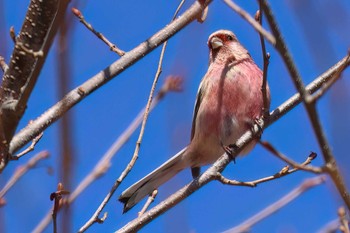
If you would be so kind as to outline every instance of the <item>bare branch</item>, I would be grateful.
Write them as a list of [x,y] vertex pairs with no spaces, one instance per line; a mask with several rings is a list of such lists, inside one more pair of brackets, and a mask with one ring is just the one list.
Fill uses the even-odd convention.
[[305,192],[312,188],[325,182],[325,176],[318,176],[310,179],[306,179],[304,182],[277,201],[272,204],[259,212],[242,223],[235,227],[226,231],[223,232],[226,233],[241,233],[250,231],[251,228],[256,224],[279,210]]
[[[230,163],[232,157],[233,156],[239,153],[242,148],[255,138],[255,134],[259,133],[261,129],[264,129],[276,121],[281,117],[287,113],[302,101],[299,92],[286,101],[272,112],[266,124],[262,118],[260,127],[254,125],[254,128],[246,132],[237,140],[236,145],[232,151],[232,156],[225,154],[220,157],[215,163],[200,176],[154,207],[136,219],[133,220],[116,232],[121,233],[134,232],[140,229],[151,221],[176,205],[209,182],[216,179],[217,172],[222,172],[226,166]],[[313,93],[319,89],[321,84],[330,79],[334,74],[338,68],[345,64],[349,65],[349,61],[345,57],[331,68],[312,82],[306,88],[309,93]]]
[[[15,40],[15,45],[8,68],[3,76],[0,91],[0,119],[5,139],[0,141],[0,172],[5,168],[12,154],[9,150],[8,144],[10,143],[16,130],[17,126],[25,111],[27,102],[36,82],[54,37],[57,31],[58,25],[62,19],[67,5],[69,1],[65,0],[41,1],[35,0],[31,0],[24,22],[18,36]],[[40,13],[45,11],[45,14]]]
[[[243,182],[241,181],[232,180],[225,178],[222,174],[218,172],[216,175],[216,179],[222,183],[228,185],[241,186],[256,187],[258,184],[280,178],[293,173],[302,169],[296,168],[290,169],[288,165],[284,167],[281,170],[275,174],[271,176],[261,178],[256,180]],[[315,157],[311,155],[312,156],[309,155],[305,161],[301,164],[300,165],[301,167],[310,164],[311,162]]]
[[[267,92],[267,80],[268,68],[270,56],[270,54],[266,52],[266,48],[264,38],[264,37],[259,31],[260,44],[261,44],[263,60],[263,81],[261,89],[262,93],[264,106],[263,113],[265,119],[267,119],[269,115],[269,102]],[[262,26],[262,22],[263,16],[261,9],[257,11],[255,16],[255,20]]]
[[116,45],[112,43],[101,33],[96,31],[91,24],[87,22],[82,14],[78,9],[73,7],[72,10],[73,14],[78,18],[79,18],[80,22],[89,30],[101,40],[108,46],[109,46],[110,50],[116,53],[120,56],[122,56],[126,53],[123,50],[119,49]]
[[[343,71],[345,70],[346,66],[343,66],[338,69],[337,73],[334,74],[332,79],[325,83],[323,85],[319,90],[310,97],[310,102],[312,102],[314,103],[326,93],[330,88],[341,76]],[[350,60],[350,51],[349,49],[347,59]]]
[[0,200],[23,175],[31,169],[36,166],[37,163],[41,160],[45,159],[49,157],[49,153],[46,151],[42,151],[34,156],[24,165],[18,167],[15,172],[12,176],[8,181],[0,192]]
[[57,187],[57,191],[53,193],[51,193],[50,198],[51,201],[54,200],[54,205],[52,213],[53,225],[53,232],[56,233],[57,233],[57,214],[61,206],[60,203],[61,200],[63,195],[65,195],[69,194],[69,191],[64,190],[64,188],[62,184],[60,182]]
[[[110,167],[112,159],[121,148],[129,139],[142,122],[143,116],[145,111],[144,107],[137,116],[128,127],[116,140],[107,151],[101,158],[91,172],[87,174],[87,175],[70,194],[67,199],[64,199],[60,204],[64,205],[68,205],[72,204],[83,191],[90,185],[95,181],[106,173]],[[181,90],[182,79],[178,77],[171,77],[166,78],[165,82],[152,103],[151,110],[165,97],[168,92],[177,91]],[[33,231],[37,233],[43,232],[50,222],[52,210],[50,210],[43,218]],[[95,219],[98,223],[102,223],[107,217],[107,213],[104,213],[104,217]]]
[[153,201],[154,201],[156,196],[157,196],[158,192],[158,190],[154,190],[151,194],[147,200],[145,204],[141,210],[138,214],[138,216],[140,216],[145,213],[148,208]]
[[[92,224],[96,222],[96,220],[103,209],[109,201],[120,184],[132,169],[138,157],[139,152],[146,124],[150,110],[152,102],[154,92],[160,75],[162,71],[162,67],[163,59],[165,51],[167,45],[167,41],[165,41],[162,47],[162,50],[160,54],[158,66],[154,79],[151,89],[146,107],[144,114],[138,139],[137,140],[134,152],[132,157],[130,161],[119,177],[113,185],[110,191],[104,199],[93,215],[79,230],[79,232],[83,232],[87,230]],[[184,1],[181,1],[178,6],[171,21],[173,22],[176,17],[178,12],[182,5],[183,5]]]
[[207,0],[202,3],[195,1],[189,9],[185,11],[182,15],[144,42],[139,45],[112,64],[91,78],[81,85],[70,92],[60,101],[49,109],[39,117],[30,125],[21,130],[18,134],[16,134],[10,144],[10,153],[14,153],[53,123],[59,119],[62,115],[88,95],[106,83],[152,51],[179,31],[197,18],[199,14],[201,14],[203,10],[212,0]]
[[37,143],[39,142],[43,135],[43,132],[40,133],[40,134],[33,139],[31,145],[21,152],[16,155],[11,157],[12,160],[17,160],[23,156],[24,155],[34,150]]
[[350,196],[336,162],[325,134],[318,115],[315,104],[312,99],[311,95],[306,89],[304,85],[301,77],[298,71],[290,53],[284,41],[281,33],[279,29],[270,7],[266,0],[260,0],[262,8],[266,16],[267,20],[276,39],[275,47],[280,54],[286,65],[291,77],[294,84],[300,94],[307,112],[320,147],[321,148],[323,157],[326,163],[325,167],[327,171],[331,177],[333,182],[337,188],[339,193],[343,200],[346,204],[348,209],[350,210]]
[[[323,172],[324,171],[320,168],[311,166],[305,166],[304,164],[300,164],[290,159],[286,156],[277,150],[268,142],[259,141],[259,142],[263,147],[269,151],[274,155],[288,164],[298,169],[311,172],[318,174]],[[308,157],[309,159],[310,157],[310,161],[316,158],[317,154],[313,152],[312,151]]]
[[277,44],[276,43],[276,40],[272,34],[270,33],[265,29],[251,16],[250,16],[248,12],[247,12],[232,1],[230,0],[223,0],[228,6],[244,19],[260,34],[264,36],[267,41],[273,45]]

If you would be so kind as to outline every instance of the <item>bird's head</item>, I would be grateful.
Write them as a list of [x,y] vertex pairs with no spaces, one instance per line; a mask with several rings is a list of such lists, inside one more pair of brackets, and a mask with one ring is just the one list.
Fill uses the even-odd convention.
[[237,38],[234,33],[228,30],[220,30],[215,32],[210,35],[207,43],[210,51],[210,63],[215,62],[219,62],[238,61],[246,58],[250,58],[248,51],[240,44]]

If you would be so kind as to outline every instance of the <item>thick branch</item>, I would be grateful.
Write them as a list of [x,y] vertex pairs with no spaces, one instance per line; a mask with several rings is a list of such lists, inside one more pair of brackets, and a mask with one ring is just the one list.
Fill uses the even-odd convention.
[[[18,124],[24,113],[28,99],[33,89],[50,47],[53,39],[57,31],[57,27],[61,21],[68,3],[66,0],[49,0],[45,1],[35,0],[31,0],[22,28],[16,40],[15,48],[11,57],[8,68],[5,72],[2,79],[2,84],[0,90],[0,120],[2,124],[5,140],[0,142],[0,173],[8,162],[11,153],[8,153],[8,145],[14,134]],[[32,56],[35,54],[40,54],[43,56]]]

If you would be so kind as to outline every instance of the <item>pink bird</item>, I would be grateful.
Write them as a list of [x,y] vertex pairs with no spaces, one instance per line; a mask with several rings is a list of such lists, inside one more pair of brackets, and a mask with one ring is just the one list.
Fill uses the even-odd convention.
[[[263,115],[263,97],[261,89],[263,80],[263,76],[262,72],[255,63],[248,52],[239,42],[236,37],[231,31],[225,30],[219,30],[210,35],[208,41],[208,45],[210,53],[209,59],[209,67],[200,84],[195,105],[192,125],[191,140],[190,144],[148,175],[124,191],[118,199],[124,203],[124,213],[134,206],[142,199],[185,168],[191,168],[193,177],[197,177],[200,173],[201,166],[213,163],[226,151],[227,146],[233,145],[242,134],[251,128],[254,122]],[[241,154],[246,154],[255,146],[256,142],[255,140],[245,147]],[[267,87],[268,106],[270,102],[270,97],[269,88]]]

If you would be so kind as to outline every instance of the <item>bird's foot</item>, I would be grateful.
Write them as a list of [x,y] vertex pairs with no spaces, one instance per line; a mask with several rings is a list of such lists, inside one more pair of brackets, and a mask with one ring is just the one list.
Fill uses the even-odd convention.
[[255,132],[254,127],[256,124],[258,128],[258,130],[256,136],[260,141],[263,131],[262,124],[262,120],[259,118],[255,118],[253,121],[249,120],[247,120],[247,123],[250,128],[250,129],[253,133]]
[[227,146],[223,145],[222,146],[223,149],[226,153],[227,154],[229,155],[232,160],[233,160],[234,164],[236,164],[236,155],[233,155],[233,151],[237,149],[238,148],[235,144],[231,144]]

